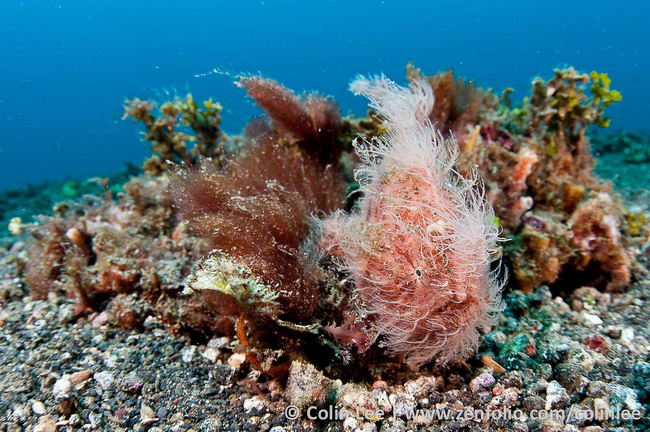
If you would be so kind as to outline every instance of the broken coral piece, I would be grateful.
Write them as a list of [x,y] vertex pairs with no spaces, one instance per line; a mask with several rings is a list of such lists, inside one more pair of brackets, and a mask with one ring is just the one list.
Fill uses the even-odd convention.
[[164,234],[170,232],[174,221],[167,189],[169,184],[163,177],[147,180],[137,178],[132,180],[123,187],[127,194],[121,195],[119,203],[112,200],[97,200],[85,205],[75,204],[62,209],[60,216],[44,218],[29,227],[31,240],[28,244],[27,254],[32,264],[26,267],[25,278],[33,295],[38,298],[45,298],[49,292],[63,291],[68,297],[77,299],[77,313],[93,310],[104,302],[107,296],[137,292],[150,297],[151,302],[158,298],[161,275],[169,272],[171,261],[160,262],[161,258],[182,250],[187,253],[182,246],[168,241]]
[[578,265],[583,268],[595,264],[603,270],[610,274],[610,278],[606,286],[607,291],[622,291],[629,283],[631,279],[631,260],[622,242],[621,225],[622,218],[617,207],[608,193],[600,192],[593,197],[580,203],[571,217],[569,224],[573,233],[572,243],[578,247],[582,258]]

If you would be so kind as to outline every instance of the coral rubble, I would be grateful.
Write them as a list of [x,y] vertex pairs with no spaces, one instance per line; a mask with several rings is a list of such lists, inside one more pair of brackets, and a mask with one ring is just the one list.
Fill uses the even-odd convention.
[[[465,431],[636,431],[648,429],[650,366],[647,360],[650,347],[648,285],[634,283],[626,293],[605,293],[582,287],[565,300],[553,296],[546,286],[529,295],[516,290],[505,296],[506,309],[494,330],[483,337],[479,356],[460,366],[430,367],[406,374],[379,374],[364,382],[332,378],[330,369],[323,369],[302,358],[292,362],[286,384],[250,369],[235,337],[216,337],[197,343],[165,333],[160,320],[150,316],[143,325],[144,331],[119,329],[98,317],[93,320],[74,319],[74,302],[53,294],[45,301],[26,298],[26,287],[16,275],[17,260],[5,264],[11,254],[23,254],[17,246],[9,254],[0,252],[0,297],[0,353],[0,422],[6,431],[37,430],[248,430],[354,430],[407,432],[416,430]],[[313,419],[315,414],[333,412],[353,412],[352,418]],[[297,419],[286,415],[289,405],[298,407]],[[630,415],[627,420],[620,417],[622,411]]]
[[[512,264],[514,279],[523,290],[530,291],[544,283],[559,284],[570,290],[570,284],[582,283],[602,285],[609,290],[621,290],[629,283],[633,257],[632,250],[625,245],[621,235],[622,211],[610,186],[593,175],[594,161],[589,149],[586,131],[590,125],[608,126],[609,122],[604,115],[607,106],[621,99],[620,93],[610,89],[610,79],[604,74],[581,74],[569,68],[556,71],[554,77],[546,82],[540,78],[533,80],[532,95],[517,108],[509,108],[505,105],[460,132],[461,154],[459,169],[465,173],[477,168],[487,187],[487,192],[506,234],[513,241],[505,249]],[[611,264],[602,259],[602,248],[609,249],[617,264]],[[598,246],[585,239],[599,237]]]

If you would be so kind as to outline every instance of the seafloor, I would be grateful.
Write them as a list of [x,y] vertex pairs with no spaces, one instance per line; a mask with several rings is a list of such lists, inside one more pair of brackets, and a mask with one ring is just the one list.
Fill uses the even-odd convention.
[[[406,431],[410,430],[453,431],[509,430],[518,431],[602,431],[645,430],[646,421],[628,422],[570,419],[508,421],[496,419],[483,423],[463,419],[447,421],[418,418],[408,419],[407,409],[446,408],[453,410],[520,408],[524,413],[547,408],[588,412],[596,406],[642,409],[639,400],[647,400],[649,320],[648,299],[650,280],[642,280],[616,299],[594,292],[581,292],[568,302],[553,297],[545,288],[527,298],[513,296],[509,305],[512,312],[523,307],[531,310],[519,318],[507,317],[500,323],[504,331],[497,333],[515,350],[522,336],[511,327],[525,326],[547,348],[532,361],[502,374],[476,363],[462,368],[428,370],[402,382],[387,382],[373,389],[362,385],[335,383],[341,388],[336,405],[350,409],[371,405],[390,413],[378,428],[375,422],[288,420],[283,412],[287,406],[322,392],[323,375],[305,364],[300,389],[294,389],[288,399],[282,385],[242,366],[243,354],[234,353],[230,338],[217,338],[199,346],[169,335],[155,318],[148,318],[142,331],[129,331],[102,324],[100,320],[74,321],[73,301],[55,296],[45,301],[30,301],[11,263],[2,266],[1,358],[2,431],[108,430],[193,431],[229,430],[233,431],[356,430]],[[534,334],[532,329],[542,327],[541,321],[553,322],[547,331]],[[594,348],[585,341],[597,341]]]
[[[494,329],[482,338],[478,353],[464,362],[425,366],[418,371],[394,363],[372,364],[367,374],[340,373],[337,365],[304,356],[294,358],[287,377],[251,365],[245,333],[199,337],[191,331],[171,331],[163,315],[147,312],[142,322],[125,325],[100,308],[80,311],[80,300],[55,289],[38,299],[25,283],[25,269],[35,265],[26,238],[18,238],[3,229],[17,216],[25,223],[34,215],[52,213],[52,207],[62,200],[75,200],[90,206],[106,193],[101,180],[52,183],[2,193],[0,201],[0,352],[0,431],[32,431],[39,432],[85,430],[128,431],[357,431],[545,431],[586,432],[647,430],[650,426],[646,417],[650,401],[650,277],[645,269],[649,258],[647,244],[640,248],[631,280],[626,289],[609,291],[586,286],[562,289],[572,281],[563,280],[558,284],[543,284],[532,291],[509,288],[504,295],[506,308]],[[626,208],[647,217],[650,213],[650,158],[636,156],[636,152],[648,148],[645,135],[620,133],[592,137],[592,147],[597,157],[596,174],[613,182]],[[139,173],[134,169],[107,182],[117,186]],[[317,406],[323,418],[309,419],[308,407]],[[169,272],[173,275],[179,260],[168,258]],[[630,414],[633,418],[608,418],[605,413]],[[105,307],[109,299],[100,296],[97,304]],[[336,417],[345,410],[359,416]],[[122,193],[120,185],[110,192]],[[301,413],[295,418],[293,407]]]

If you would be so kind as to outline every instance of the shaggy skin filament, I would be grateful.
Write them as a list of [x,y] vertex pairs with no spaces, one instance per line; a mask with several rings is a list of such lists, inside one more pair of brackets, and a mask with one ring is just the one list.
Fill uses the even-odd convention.
[[494,223],[494,213],[483,197],[483,190],[475,175],[464,179],[453,168],[458,156],[458,145],[453,136],[445,140],[428,119],[434,103],[430,84],[421,80],[412,80],[410,88],[403,88],[383,77],[369,78],[359,77],[351,85],[351,91],[369,98],[371,107],[383,117],[388,131],[384,136],[353,144],[362,164],[355,173],[363,195],[352,215],[339,211],[323,222],[323,245],[332,255],[339,256],[354,280],[356,293],[360,299],[358,315],[370,319],[383,347],[409,364],[419,366],[433,359],[443,363],[467,358],[477,350],[480,329],[489,329],[501,308],[500,293],[502,283],[490,267],[496,256],[496,243],[499,239],[499,230]]

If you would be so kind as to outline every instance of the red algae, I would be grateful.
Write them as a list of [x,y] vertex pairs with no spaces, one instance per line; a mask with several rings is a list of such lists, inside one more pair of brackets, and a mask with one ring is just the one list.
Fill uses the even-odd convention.
[[330,168],[324,168],[310,157],[295,149],[280,145],[270,139],[250,146],[223,171],[207,160],[197,169],[182,170],[172,184],[172,194],[179,216],[188,223],[194,232],[207,241],[211,249],[218,249],[240,264],[245,265],[274,290],[282,293],[279,300],[283,305],[284,315],[303,320],[314,312],[320,295],[317,282],[318,271],[303,244],[310,234],[310,217],[314,214],[331,212],[340,206],[343,192],[340,176]]
[[277,136],[280,140],[299,143],[301,147],[314,156],[321,163],[326,164],[331,163],[336,165],[342,149],[341,143],[338,138],[341,130],[341,117],[337,106],[331,99],[312,93],[303,98],[299,98],[289,89],[273,80],[257,76],[243,77],[236,84],[245,89],[250,97],[263,109],[271,120]]

